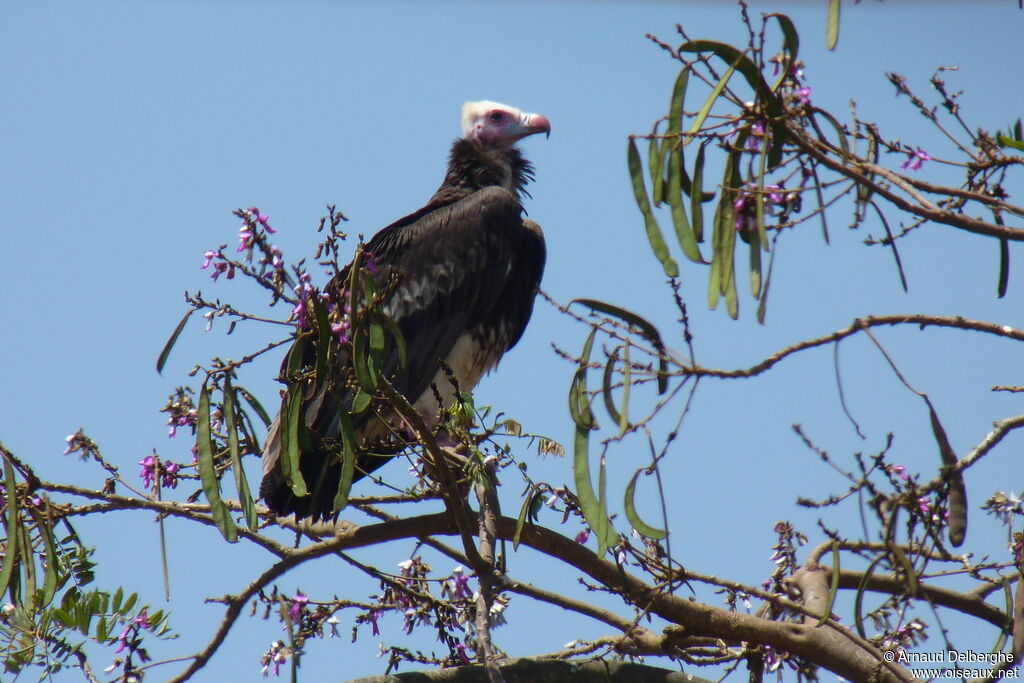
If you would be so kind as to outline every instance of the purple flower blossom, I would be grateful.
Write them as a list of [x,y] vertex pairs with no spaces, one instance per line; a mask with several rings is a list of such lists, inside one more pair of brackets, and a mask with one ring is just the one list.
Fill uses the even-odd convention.
[[168,421],[169,428],[168,433],[168,438],[174,438],[176,435],[177,428],[181,426],[194,426],[196,423],[196,415],[194,409],[185,414],[176,416],[172,414]]
[[380,632],[378,624],[378,620],[382,613],[378,610],[372,610],[367,617],[368,621],[370,621],[372,629],[372,636],[379,636]]
[[762,148],[764,147],[764,143],[767,139],[765,127],[762,122],[754,122],[749,129],[749,134],[745,142],[744,147],[748,152],[757,153],[761,152]]
[[225,261],[221,261],[214,264],[214,271],[210,277],[215,281],[217,281],[221,274],[227,273],[227,279],[233,279],[235,274],[235,266]]
[[577,534],[575,541],[580,544],[586,544],[589,539],[590,535],[590,528],[586,528]]
[[464,568],[460,565],[453,570],[453,575],[449,582],[449,589],[454,599],[460,599],[472,597],[472,591],[469,587],[469,577],[464,574]]
[[460,659],[464,664],[469,664],[470,660],[466,652],[467,648],[465,644],[460,642],[455,645],[456,652]]
[[150,630],[153,626],[149,618],[148,612],[148,608],[143,608],[136,617],[132,620],[132,624],[144,629]]
[[919,147],[913,152],[908,152],[908,158],[901,166],[902,169],[916,170],[920,169],[925,161],[929,161],[933,159],[928,153]]
[[365,267],[368,272],[372,275],[376,275],[378,273],[379,269],[375,261],[375,255],[371,252],[365,252]]
[[204,253],[204,261],[200,268],[200,269],[204,269],[208,268],[211,264],[212,260],[220,254],[215,251],[210,250],[205,252]]
[[141,466],[140,476],[146,489],[151,489],[156,477],[157,458],[153,455],[148,455],[137,463]]
[[764,186],[764,190],[769,191],[768,197],[771,203],[777,205],[783,204],[785,200],[782,187],[778,183]]
[[734,214],[734,227],[739,232],[753,231],[756,230],[756,206],[757,196],[748,192],[744,192],[733,202]]
[[289,616],[292,622],[298,622],[304,611],[309,601],[308,597],[300,591],[297,591],[296,595],[291,598],[291,605],[289,609]]
[[315,291],[308,273],[304,272],[299,275],[299,283],[293,290],[298,297],[298,301],[292,312],[296,319],[296,323],[301,330],[308,326],[308,318],[306,310],[306,302],[310,295]]
[[896,464],[898,465],[891,465],[887,466],[887,471],[891,474],[897,475],[901,480],[905,481],[909,481],[909,476],[906,472],[906,467],[902,465]]
[[809,104],[809,101],[811,93],[811,87],[805,86],[798,89],[796,93],[800,103],[805,105]]
[[347,331],[349,327],[348,321],[343,321],[343,322],[335,324],[331,326],[331,333],[337,340],[339,344],[345,344],[349,342],[349,338],[347,336]]
[[178,481],[178,473],[182,465],[172,462],[162,464],[161,483],[164,488],[176,488]]
[[269,225],[269,216],[261,213],[257,207],[250,207],[248,211],[252,219],[257,222],[270,234],[276,234],[277,231]]
[[69,434],[65,439],[67,445],[65,450],[62,453],[66,455],[76,451],[80,449],[79,442],[79,433]]
[[622,565],[626,563],[627,558],[626,549],[621,547],[616,554],[616,560],[617,564]]
[[132,625],[128,624],[122,631],[118,638],[118,646],[114,654],[119,654],[124,651],[128,644],[128,638],[132,630]]
[[248,226],[243,226],[239,232],[239,245],[236,250],[236,252],[242,252],[251,248],[253,241],[253,235],[252,231],[248,229]]

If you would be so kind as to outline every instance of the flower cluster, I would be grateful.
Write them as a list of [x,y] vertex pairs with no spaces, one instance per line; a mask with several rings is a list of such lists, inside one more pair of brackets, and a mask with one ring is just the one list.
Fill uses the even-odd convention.
[[272,643],[269,649],[262,655],[261,660],[262,667],[261,671],[262,677],[267,677],[272,669],[274,675],[279,677],[281,665],[294,655],[293,650],[282,641],[279,640]]
[[461,564],[453,569],[451,578],[442,583],[442,596],[454,600],[458,600],[472,598],[473,592],[469,587],[469,578],[465,573],[465,569]]
[[759,200],[764,204],[763,210],[766,215],[776,217],[781,221],[785,221],[790,213],[799,212],[801,205],[801,194],[797,191],[788,192],[779,184],[764,185],[763,192],[759,192],[755,186],[749,184],[733,202],[734,218],[734,227],[738,232],[752,234],[757,231],[757,209]]
[[1008,526],[1012,525],[1014,516],[1024,514],[1024,506],[1022,506],[1022,500],[1018,495],[1012,493],[997,492],[988,499],[982,509],[996,516],[1003,524]]
[[65,455],[75,453],[79,453],[82,460],[92,457],[98,458],[98,448],[93,440],[84,434],[80,430],[65,437],[66,447],[63,453]]
[[308,310],[308,302],[315,289],[312,284],[310,275],[306,272],[299,273],[299,283],[293,288],[298,300],[293,309],[292,314],[299,329],[305,329],[309,325]]
[[182,466],[174,462],[160,462],[159,458],[154,454],[145,457],[137,463],[141,466],[140,473],[145,489],[151,489],[158,476],[160,477],[160,483],[163,488],[176,488],[180,471]]
[[289,619],[295,624],[299,624],[306,611],[306,607],[309,602],[309,597],[300,591],[296,591],[296,595],[289,599],[290,605],[288,611]]
[[168,438],[174,438],[179,427],[190,427],[194,435],[195,432],[197,417],[189,390],[183,387],[179,387],[168,398],[167,402],[160,412],[166,412],[169,416],[167,424],[169,426],[168,433]]
[[922,167],[923,162],[932,160],[932,157],[925,151],[918,146],[914,151],[907,151],[908,158],[901,164],[901,168],[914,171],[918,170]]
[[915,618],[909,622],[897,628],[884,636],[881,643],[881,648],[886,651],[891,651],[898,654],[907,648],[915,647],[920,643],[927,639],[926,626],[920,619]]
[[235,275],[235,264],[228,260],[222,253],[222,248],[215,251],[211,250],[204,252],[204,261],[199,269],[206,269],[213,265],[213,271],[210,278],[217,281],[222,274],[226,274],[226,279],[233,279]]

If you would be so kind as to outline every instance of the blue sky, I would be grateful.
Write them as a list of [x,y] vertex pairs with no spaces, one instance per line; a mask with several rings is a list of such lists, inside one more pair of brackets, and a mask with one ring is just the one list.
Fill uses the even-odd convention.
[[[367,235],[423,204],[439,183],[464,100],[493,99],[544,114],[553,122],[551,139],[528,139],[523,147],[538,169],[527,210],[545,229],[549,254],[544,287],[558,301],[582,295],[622,304],[663,325],[671,345],[681,346],[661,271],[646,245],[625,169],[625,136],[646,131],[665,110],[677,66],[643,36],[649,32],[675,43],[674,24],[681,21],[691,36],[733,41],[741,36],[737,10],[731,3],[209,2],[6,2],[0,10],[0,186],[4,265],[0,298],[0,440],[48,477],[101,485],[99,474],[62,456],[63,436],[81,427],[127,472],[155,447],[167,458],[188,461],[188,443],[167,440],[160,407],[194,364],[215,355],[238,357],[275,331],[244,327],[228,338],[220,321],[209,334],[197,323],[184,334],[162,377],[154,372],[155,357],[182,312],[185,289],[256,308],[263,295],[237,283],[213,283],[199,267],[203,251],[235,240],[234,208],[256,205],[269,214],[286,257],[311,256],[324,204],[335,204],[349,217],[348,232]],[[687,567],[755,582],[767,575],[773,522],[790,517],[812,533],[816,516],[792,511],[793,498],[844,488],[800,446],[788,427],[797,421],[833,453],[874,452],[894,429],[899,459],[930,473],[936,458],[922,405],[900,387],[865,339],[842,346],[847,399],[870,438],[859,441],[837,407],[830,350],[807,355],[752,383],[705,383],[671,460],[673,537]],[[844,326],[860,314],[908,311],[963,315],[1021,327],[1022,277],[1013,270],[1007,299],[994,299],[997,249],[940,227],[923,228],[903,246],[911,292],[902,295],[889,253],[859,244],[878,225],[847,231],[847,214],[832,219],[832,247],[823,246],[817,226],[786,236],[780,248],[766,326],[755,325],[748,296],[739,323],[704,307],[706,273],[684,265],[683,280],[701,363],[722,368],[748,365],[781,346]],[[784,11],[796,20],[814,102],[841,115],[855,99],[862,119],[882,120],[884,132],[940,155],[948,151],[884,79],[886,70],[900,71],[922,95],[936,65],[961,67],[946,79],[962,96],[967,119],[988,128],[1004,127],[1021,115],[1020,12],[1014,3],[878,3],[844,4],[839,50],[824,51],[824,2],[756,3],[753,11]],[[959,453],[978,441],[993,421],[1018,412],[1015,398],[986,391],[993,384],[1019,384],[1020,353],[1010,343],[903,330],[880,333],[913,384],[932,394]],[[525,338],[476,393],[536,431],[570,443],[565,394],[572,369],[551,351],[551,342],[577,349],[586,332],[541,303]],[[157,651],[165,657],[191,652],[212,629],[220,610],[201,599],[237,590],[270,562],[266,555],[222,544],[212,532],[170,525],[174,625],[185,637]],[[162,602],[155,525],[139,515],[85,525],[101,550],[101,584],[129,582],[155,603]],[[567,640],[603,635],[603,630],[516,597],[498,642],[515,655],[558,650]],[[259,654],[281,634],[273,623],[243,619],[216,660],[197,680],[257,678]],[[375,642],[364,633],[356,646],[343,639],[316,644],[302,668],[311,681],[379,672]],[[329,595],[357,582],[327,560],[320,566],[285,576],[281,589]],[[1005,456],[973,470],[967,484],[983,497],[1024,473]],[[277,357],[249,369],[243,383],[273,405]],[[557,484],[571,480],[570,462],[522,454],[533,472]],[[637,465],[625,451],[609,465],[620,486]],[[379,563],[394,566],[410,548],[396,545]],[[572,592],[576,580],[568,574],[549,587]],[[999,550],[992,534],[980,536],[978,550]],[[376,592],[365,580],[355,596]]]

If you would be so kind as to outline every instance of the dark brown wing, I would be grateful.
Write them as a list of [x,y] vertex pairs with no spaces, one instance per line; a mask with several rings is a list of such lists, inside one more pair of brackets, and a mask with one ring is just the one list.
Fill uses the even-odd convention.
[[[400,368],[397,347],[388,348],[383,365],[385,373],[410,402],[414,402],[425,392],[461,334],[491,329],[496,358],[519,339],[529,319],[544,263],[544,240],[536,223],[522,220],[521,207],[515,195],[497,187],[486,187],[445,205],[435,203],[382,229],[364,248],[373,259],[379,284],[392,283],[383,312],[395,322],[403,336],[407,351],[406,364]],[[260,492],[275,513],[327,518],[330,514],[341,473],[340,463],[329,446],[340,441],[339,410],[350,405],[351,393],[342,388],[326,394],[309,396],[301,408],[310,437],[300,456],[300,469],[311,494],[297,499],[282,478],[277,460],[278,434],[272,427],[264,452],[266,474]],[[387,458],[362,453],[357,460],[357,477],[382,465]],[[316,357],[316,342],[308,337],[297,342],[305,362],[311,365]],[[357,437],[371,419],[366,412],[356,422]],[[337,287],[347,279],[346,269],[329,287]]]

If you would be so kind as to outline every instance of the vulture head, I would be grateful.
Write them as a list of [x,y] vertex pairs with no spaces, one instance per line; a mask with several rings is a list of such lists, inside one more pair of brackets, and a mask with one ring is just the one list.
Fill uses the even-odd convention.
[[550,123],[544,115],[525,113],[513,107],[490,101],[465,102],[462,111],[462,130],[465,139],[475,139],[497,148],[511,147],[521,138],[540,132],[550,135]]

